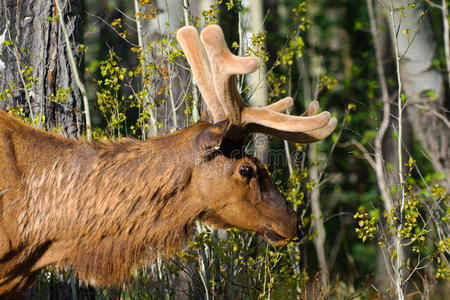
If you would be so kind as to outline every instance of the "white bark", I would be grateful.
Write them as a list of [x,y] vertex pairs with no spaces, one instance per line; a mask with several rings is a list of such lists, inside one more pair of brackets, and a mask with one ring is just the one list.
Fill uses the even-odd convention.
[[[240,30],[241,34],[240,47],[240,55],[246,55],[246,50],[251,41],[253,35],[264,31],[264,12],[263,1],[257,0],[243,0],[242,3],[244,7],[248,8],[248,13],[240,17]],[[267,81],[265,76],[267,71],[264,63],[262,63],[259,70],[247,76],[247,81],[251,90],[252,95],[249,101],[251,105],[258,106],[266,106],[268,99],[268,94]],[[268,147],[267,136],[260,134],[254,134],[255,151],[254,155],[264,163],[268,163],[267,158]]]
[[208,10],[212,7],[211,6],[215,4],[215,0],[199,0],[197,1],[190,1],[191,11],[193,15],[200,16],[202,11]]
[[[310,167],[310,179],[313,183],[312,190],[310,195],[311,207],[313,216],[313,221],[314,227],[317,232],[317,234],[314,239],[314,244],[320,269],[321,269],[321,284],[323,289],[326,291],[329,280],[329,273],[327,260],[325,254],[325,249],[326,233],[323,221],[323,217],[322,212],[320,206],[320,194],[319,185],[320,181],[319,168],[316,164]],[[312,162],[317,163],[319,160],[318,150],[319,152],[318,144],[310,144],[308,153],[309,157]]]
[[[312,164],[310,167],[310,180],[316,183],[312,188],[310,196],[312,214],[314,215],[313,221],[312,221],[314,228],[317,232],[317,236],[313,240],[319,266],[321,273],[321,285],[326,291],[329,280],[329,273],[328,264],[325,252],[326,233],[323,220],[323,215],[320,206],[320,191],[319,187],[320,179],[320,173],[319,166]],[[320,76],[326,72],[322,67],[322,58],[312,51],[308,53],[310,61],[310,67],[307,71],[303,69],[304,77],[304,90],[305,100],[317,100],[318,92],[318,87],[320,80]],[[318,143],[309,145],[308,156],[312,163],[317,163],[319,160],[319,152]],[[312,47],[322,42],[317,39],[318,34],[313,33],[319,30],[312,25],[308,33],[308,40]],[[307,11],[311,19],[316,15],[320,13],[318,5],[313,2],[308,2]],[[309,82],[309,76],[306,74],[310,74],[313,83],[309,87],[305,88]],[[314,94],[310,93],[315,89]]]
[[444,47],[445,51],[446,66],[447,76],[447,82],[449,89],[450,87],[450,33],[449,18],[447,2],[446,0],[442,0],[441,9],[442,7],[443,28]]
[[[423,6],[420,1],[397,0],[394,3],[394,19],[399,29],[397,37],[399,52],[401,57],[400,66],[400,70],[403,82],[405,92],[415,101],[428,101],[427,97],[422,93],[428,91],[433,91],[437,97],[441,94],[442,82],[442,77],[439,71],[433,67],[433,60],[436,56],[436,51],[437,47],[433,35],[427,14],[420,24],[420,14],[423,10]],[[403,5],[405,11],[409,2],[414,2],[417,7],[416,9],[408,9],[406,17],[400,17],[400,13],[397,9]],[[403,31],[408,29],[412,30],[408,37]]]
[[[250,74],[249,79],[250,85],[253,91],[253,95],[251,99],[251,104],[259,106],[266,106],[268,98],[266,74],[266,65],[262,64],[261,68],[257,72]],[[251,33],[256,34],[264,31],[264,14],[263,1],[257,0],[250,0],[250,6],[249,12]]]
[[[445,118],[438,118],[444,102],[443,75],[433,65],[433,61],[436,57],[437,48],[430,23],[428,13],[421,17],[420,15],[424,10],[423,2],[413,1],[417,8],[408,10],[406,16],[400,17],[400,12],[396,9],[403,6],[405,11],[410,1],[406,0],[394,0],[394,22],[399,25],[397,37],[400,60],[400,75],[402,79],[403,90],[409,98],[405,107],[408,120],[412,126],[415,136],[420,140],[423,147],[427,151],[436,170],[448,175],[450,166],[450,131],[446,124]],[[409,38],[403,31],[410,30]],[[391,30],[392,37],[396,34]]]
[[[393,155],[386,157],[386,153],[395,152],[383,142],[392,124],[393,120],[391,116],[391,112],[389,94],[383,61],[384,61],[383,50],[389,42],[385,32],[378,30],[386,20],[382,19],[379,15],[376,18],[372,0],[366,0],[370,22],[370,27],[374,45],[377,64],[377,72],[381,93],[381,99],[383,103],[382,112],[380,118],[380,122],[375,139],[375,159],[372,165],[376,174],[379,191],[384,208],[388,212],[393,210],[395,206],[392,198],[390,194],[390,187],[394,185],[393,178],[387,176],[386,165],[386,158],[391,159],[393,164],[395,160]],[[378,289],[382,291],[388,290],[392,282],[396,281],[394,278],[394,271],[389,260],[385,259],[390,256],[386,248],[378,248],[377,267],[378,272],[376,282]],[[396,235],[392,237],[392,244],[398,244],[399,240]]]
[[[395,285],[397,297],[400,300],[404,300],[403,285],[404,272],[403,249],[401,239],[401,232],[403,224],[403,214],[405,198],[403,176],[402,142],[403,143],[402,135],[403,133],[402,128],[404,104],[402,102],[402,78],[400,70],[400,65],[401,55],[405,55],[407,53],[400,54],[399,38],[396,33],[400,26],[401,22],[400,20],[395,20],[393,1],[391,0],[390,13],[391,19],[391,28],[393,35],[393,41],[396,63],[396,70],[398,90],[397,101],[398,101],[397,106],[398,113],[397,118],[398,123],[397,132],[397,152],[398,170],[400,193],[400,208],[399,213],[400,217],[400,221],[397,227],[397,233],[393,234],[394,240],[394,246],[396,251],[396,255],[393,262],[394,266],[395,280]],[[409,38],[407,47],[409,47],[410,43]],[[405,53],[407,48],[404,49]]]
[[[150,118],[163,124],[161,131],[166,133],[174,131],[187,125],[187,119],[184,113],[185,104],[182,95],[187,88],[186,81],[186,77],[187,73],[173,63],[168,63],[160,52],[168,49],[156,49],[156,51],[150,52],[152,42],[160,40],[164,36],[170,38],[175,38],[175,33],[176,29],[185,24],[184,5],[183,0],[157,0],[153,4],[157,9],[157,14],[156,19],[149,19],[143,20],[142,24],[143,48],[146,53],[146,59],[148,63],[152,62],[167,69],[169,75],[166,83],[168,87],[166,95],[160,95],[159,92],[162,86],[161,81],[161,75],[155,73],[151,85],[144,87],[148,89],[149,97],[146,101],[150,104],[152,101],[164,99],[164,100],[157,109],[152,106]],[[152,125],[149,134],[154,135],[159,132]]]
[[166,29],[169,32],[174,32],[179,26],[179,25],[184,23],[183,0],[157,0],[156,5],[158,8],[158,13],[156,22],[152,21],[148,22],[146,31],[151,34],[155,33],[160,34],[165,32]]

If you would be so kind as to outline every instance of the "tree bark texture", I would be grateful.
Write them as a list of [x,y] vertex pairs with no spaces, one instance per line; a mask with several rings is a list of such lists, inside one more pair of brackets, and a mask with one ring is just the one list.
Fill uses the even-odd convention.
[[[407,10],[406,16],[402,17],[396,8],[401,7],[407,8],[409,1],[403,0],[394,0],[395,21],[400,26],[397,37],[399,50],[401,56],[400,65],[400,70],[404,91],[407,96],[406,116],[416,138],[421,142],[422,146],[427,152],[436,170],[449,175],[450,169],[450,135],[449,124],[444,107],[445,103],[443,74],[433,65],[433,61],[437,56],[437,47],[429,19],[429,14],[419,15],[425,11],[424,3],[419,1],[413,1],[417,8]],[[408,35],[403,32],[408,29],[412,32]]]
[[[246,51],[251,42],[252,35],[264,32],[264,10],[263,1],[253,0],[247,0],[242,2],[244,6],[249,8],[249,12],[245,12],[246,17],[241,25],[243,27],[246,37],[241,46],[242,49]],[[267,72],[265,63],[260,66],[257,72],[248,75],[248,82],[253,94],[250,100],[250,104],[254,106],[266,106],[269,99],[268,94],[268,84],[265,76]],[[268,139],[266,135],[262,134],[253,134],[255,150],[254,155],[264,163],[269,163],[267,158],[269,149]],[[245,55],[244,51],[240,54]]]
[[[328,261],[325,252],[326,232],[323,220],[323,216],[322,211],[320,207],[320,193],[319,186],[320,182],[319,167],[316,165],[312,165],[310,168],[310,178],[313,183],[312,190],[310,194],[312,214],[314,216],[313,221],[315,231],[316,229],[317,235],[313,240],[315,248],[320,269],[321,284],[322,288],[326,289],[328,285],[329,279],[329,274]],[[312,162],[319,162],[319,146],[315,143],[309,146],[308,155]]]
[[[153,2],[157,9],[158,13],[155,19],[151,19],[143,22],[142,32],[144,44],[144,49],[147,53],[146,58],[146,63],[153,63],[167,70],[169,75],[165,83],[168,87],[167,93],[160,94],[160,91],[164,83],[160,75],[154,72],[151,85],[148,92],[152,101],[158,103],[158,107],[154,110],[156,121],[162,124],[162,127],[158,129],[160,133],[168,133],[190,125],[187,116],[184,111],[187,106],[184,95],[188,80],[188,72],[168,61],[164,58],[163,49],[152,47],[152,42],[161,40],[163,37],[170,38],[175,38],[174,32],[184,24],[183,0],[158,0]],[[153,135],[158,132],[154,131],[149,133]]]
[[[0,45],[0,93],[10,88],[10,95],[0,102],[0,109],[6,110],[22,108],[25,116],[36,116],[40,113],[45,116],[44,127],[48,129],[59,127],[64,134],[71,138],[79,138],[84,129],[82,112],[83,106],[80,92],[75,82],[66,53],[67,48],[57,15],[57,11],[53,1],[43,0],[0,0],[0,42],[7,42]],[[83,38],[82,16],[83,8],[83,1],[75,0],[65,0],[64,5],[64,17],[71,42],[71,46],[81,74],[83,67],[82,51],[78,51]],[[53,97],[58,95],[58,90],[68,97]],[[25,69],[29,69],[29,74],[26,73]]]

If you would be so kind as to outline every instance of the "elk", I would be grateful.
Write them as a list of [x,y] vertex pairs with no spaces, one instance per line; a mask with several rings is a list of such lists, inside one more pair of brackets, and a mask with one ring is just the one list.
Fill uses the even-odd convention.
[[247,156],[242,150],[243,139],[251,133],[258,132],[300,143],[311,143],[325,138],[335,129],[337,121],[327,112],[318,113],[318,101],[312,102],[303,116],[293,116],[282,113],[292,104],[292,98],[286,98],[265,107],[253,107],[246,105],[236,87],[235,75],[251,73],[258,68],[259,62],[255,57],[237,57],[230,52],[225,42],[222,30],[217,24],[204,28],[200,36],[194,27],[184,27],[178,31],[177,38],[192,69],[200,91],[211,113],[213,123],[200,121],[192,126],[167,135],[150,138],[144,141],[123,138],[119,141],[93,142],[70,140],[49,132],[31,127],[0,111],[0,296],[6,298],[22,297],[41,269],[49,265],[72,268],[81,280],[107,286],[119,284],[129,276],[130,270],[158,255],[172,253],[191,232],[191,225],[197,218],[218,228],[236,227],[256,232],[273,245],[280,246],[300,235],[301,224],[298,217],[272,183],[266,169],[257,159]]

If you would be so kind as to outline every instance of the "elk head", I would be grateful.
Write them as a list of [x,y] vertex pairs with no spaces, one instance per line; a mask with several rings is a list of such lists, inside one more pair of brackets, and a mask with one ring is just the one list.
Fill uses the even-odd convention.
[[[199,89],[213,117],[214,124],[206,128],[196,137],[195,146],[203,156],[194,171],[200,174],[191,178],[202,178],[202,182],[193,182],[198,189],[200,198],[205,199],[205,208],[201,215],[203,220],[220,228],[236,227],[257,232],[269,242],[277,246],[285,245],[287,239],[292,239],[300,235],[302,227],[298,217],[272,183],[268,173],[262,164],[257,159],[248,157],[241,151],[243,139],[249,134],[257,132],[267,134],[298,143],[311,143],[325,138],[335,129],[337,120],[331,117],[329,112],[317,113],[319,106],[317,101],[312,102],[303,116],[292,116],[282,113],[293,104],[292,98],[286,98],[265,107],[251,107],[244,102],[236,86],[236,75],[252,73],[258,69],[259,63],[255,57],[239,57],[232,54],[227,47],[221,27],[211,24],[202,31],[200,37],[194,27],[187,26],[180,29],[176,35],[191,67]],[[214,199],[209,199],[208,195],[214,195]]]

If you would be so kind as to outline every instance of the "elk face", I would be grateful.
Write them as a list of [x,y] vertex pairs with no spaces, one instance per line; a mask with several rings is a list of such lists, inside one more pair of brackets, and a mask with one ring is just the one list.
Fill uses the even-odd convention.
[[[223,138],[228,125],[228,120],[210,126],[197,136],[197,145],[208,157],[201,163],[197,165],[195,172],[199,172],[193,177],[202,179],[194,183],[200,193],[203,200],[204,210],[202,216],[202,220],[219,228],[236,227],[257,232],[267,241],[276,246],[283,246],[288,239],[300,237],[302,228],[299,218],[273,184],[266,169],[257,159],[249,157],[233,157],[233,152],[224,149],[227,145]],[[214,152],[210,149],[217,148],[222,142],[222,148]]]
[[[196,28],[187,26],[177,31],[177,38],[191,67],[202,96],[210,111],[215,124],[211,126],[198,136],[195,143],[199,154],[209,158],[196,165],[195,171],[200,172],[200,176],[193,176],[194,184],[198,186],[205,206],[203,219],[220,227],[234,226],[259,232],[268,241],[276,245],[283,245],[285,238],[297,237],[299,221],[296,215],[287,206],[286,202],[269,180],[268,174],[258,161],[247,158],[235,158],[226,151],[221,154],[211,155],[215,150],[229,146],[223,139],[226,133],[228,139],[239,141],[249,134],[256,132],[267,134],[298,143],[310,143],[324,139],[336,128],[337,118],[332,118],[329,112],[318,113],[319,105],[317,101],[312,101],[303,116],[295,116],[284,114],[285,110],[293,105],[293,98],[287,97],[265,107],[250,107],[241,96],[236,83],[236,75],[249,74],[257,70],[260,64],[256,57],[240,57],[233,55],[227,46],[222,29],[217,25],[211,25],[204,28],[199,36]],[[225,124],[218,122],[226,118],[230,121]]]

